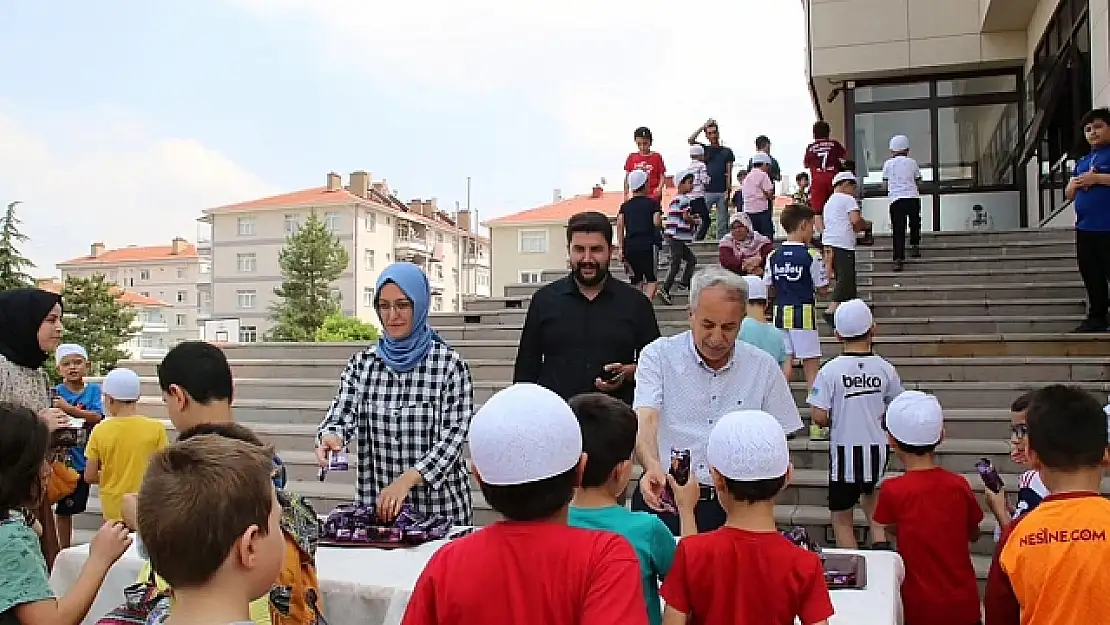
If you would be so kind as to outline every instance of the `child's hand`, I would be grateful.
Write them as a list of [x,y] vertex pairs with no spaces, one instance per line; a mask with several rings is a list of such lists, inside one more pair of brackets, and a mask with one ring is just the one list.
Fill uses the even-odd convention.
[[121,506],[121,515],[123,523],[129,527],[132,531],[138,531],[137,518],[137,495],[133,493],[123,494]]
[[89,560],[107,568],[118,561],[132,543],[132,539],[126,526],[119,522],[108,521],[100,529],[91,541],[89,552]]
[[674,495],[676,507],[679,511],[688,510],[693,510],[698,502],[700,494],[700,487],[698,482],[691,473],[685,485],[679,485],[673,475],[667,474],[667,480]]

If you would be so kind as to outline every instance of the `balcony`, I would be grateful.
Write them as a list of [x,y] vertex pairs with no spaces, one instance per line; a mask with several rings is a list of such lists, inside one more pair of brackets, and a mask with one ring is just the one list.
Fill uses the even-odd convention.
[[465,266],[490,268],[490,260],[488,254],[481,254],[483,255],[471,256],[467,256],[462,259],[462,264]]
[[394,251],[397,258],[403,260],[410,260],[414,258],[421,257],[426,258],[432,253],[432,247],[424,236],[412,231],[399,230],[396,237]]
[[446,287],[446,281],[441,273],[437,276],[434,272],[430,271],[428,273],[429,285],[432,292],[438,294],[442,293]]
[[135,323],[138,327],[138,331],[142,334],[153,334],[169,333],[169,326],[165,316],[159,311],[141,311],[136,314]]

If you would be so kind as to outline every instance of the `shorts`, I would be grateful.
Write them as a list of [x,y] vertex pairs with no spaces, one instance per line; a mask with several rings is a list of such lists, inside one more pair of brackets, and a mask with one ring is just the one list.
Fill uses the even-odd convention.
[[869,496],[874,494],[877,486],[877,482],[847,482],[830,480],[828,492],[828,507],[830,511],[835,512],[851,510],[859,503],[861,496]]
[[822,357],[819,332],[815,330],[791,329],[780,329],[782,334],[787,354],[799,359],[803,360]]
[[833,271],[835,275],[835,284],[830,297],[831,301],[840,303],[858,298],[856,268],[856,251],[832,247],[833,261]]
[[83,513],[86,509],[91,487],[85,481],[83,476],[79,472],[79,477],[74,492],[58,501],[55,508],[56,515],[61,516],[75,516]]
[[653,246],[625,248],[624,257],[631,284],[636,285],[643,283],[657,283],[656,268],[656,248]]
[[832,182],[833,175],[826,176],[822,175],[813,175],[811,185],[809,199],[810,204],[816,215],[821,215],[825,204],[831,196],[833,192]]

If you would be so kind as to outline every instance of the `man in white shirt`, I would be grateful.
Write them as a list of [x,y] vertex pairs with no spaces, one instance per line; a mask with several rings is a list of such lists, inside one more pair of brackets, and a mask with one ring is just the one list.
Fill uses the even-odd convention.
[[907,221],[909,225],[911,253],[914,258],[920,258],[921,218],[921,203],[919,195],[918,182],[922,177],[917,161],[908,156],[910,145],[908,137],[904,135],[895,135],[890,141],[891,158],[885,162],[882,172],[883,183],[887,190],[890,203],[890,214],[892,227],[894,271],[902,271],[904,267]]
[[634,407],[640,420],[636,451],[645,472],[633,497],[632,508],[656,513],[676,536],[679,532],[678,516],[663,510],[661,499],[667,486],[666,471],[672,450],[690,451],[691,477],[701,484],[701,496],[694,512],[699,532],[722,526],[726,516],[715,496],[705,454],[709,432],[720,417],[735,410],[762,410],[776,417],[788,435],[802,428],[796,402],[777,362],[768,354],[737,339],[748,301],[745,278],[719,266],[710,266],[695,274],[690,291],[690,331],[656,340],[642,350],[637,367]]
[[854,174],[848,171],[837,173],[833,180],[833,193],[825,205],[824,210],[825,229],[822,240],[828,278],[836,280],[831,296],[829,305],[824,317],[827,323],[833,325],[833,315],[839,303],[857,298],[857,289],[855,252],[857,243],[856,239],[857,233],[867,231],[871,226],[871,222],[863,219],[860,207],[855,196],[857,180]]

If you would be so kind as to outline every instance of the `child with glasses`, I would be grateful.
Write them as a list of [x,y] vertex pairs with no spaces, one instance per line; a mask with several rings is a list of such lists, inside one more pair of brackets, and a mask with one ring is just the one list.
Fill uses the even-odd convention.
[[[990,509],[998,524],[993,537],[997,541],[1005,527],[1036,507],[1049,492],[1036,469],[1028,469],[1018,478],[1016,504],[1012,506],[1008,503],[1005,487],[997,494],[985,488],[986,498]],[[1027,435],[1028,430],[1026,422],[1028,406],[1035,393],[1031,391],[1017,398],[1010,406],[1011,418],[1011,459],[1016,463],[1023,466],[1029,466]]]

